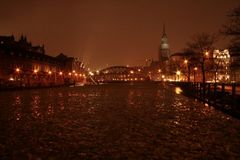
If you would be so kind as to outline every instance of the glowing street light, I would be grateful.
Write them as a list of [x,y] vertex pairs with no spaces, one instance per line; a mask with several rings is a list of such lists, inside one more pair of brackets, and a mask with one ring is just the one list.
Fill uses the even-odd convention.
[[180,76],[181,72],[179,70],[177,71],[176,72],[178,82],[179,80],[180,82]]
[[205,53],[205,56],[208,56],[209,54],[209,52],[207,50]]
[[197,71],[199,69],[196,67],[194,67],[194,70]]
[[188,62],[187,58],[186,60],[185,58],[184,63],[187,64]]
[[73,73],[69,72],[68,75],[71,76],[72,74]]
[[16,71],[18,74],[20,72],[20,68],[16,68],[15,72]]
[[60,75],[64,74],[60,71],[59,74]]
[[35,68],[33,72],[36,74],[37,74],[38,70],[36,69]]
[[178,71],[175,73],[179,76],[181,73],[182,72]]
[[53,72],[49,71],[48,74],[51,75],[52,73]]
[[90,71],[89,70],[89,75],[94,76],[94,73]]
[[158,72],[161,73],[161,69],[158,69]]
[[134,71],[132,70],[129,72],[132,74],[134,74]]

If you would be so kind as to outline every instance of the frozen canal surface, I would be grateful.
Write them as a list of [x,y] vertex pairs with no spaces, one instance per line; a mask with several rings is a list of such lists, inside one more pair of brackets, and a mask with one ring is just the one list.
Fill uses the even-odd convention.
[[89,86],[74,88],[63,88],[45,89],[9,92],[0,92],[0,159],[36,159],[41,160],[49,159],[53,160],[58,159],[162,159],[240,159],[240,120],[235,119],[219,111],[176,93],[175,88],[160,84],[147,83],[134,85],[126,84],[112,84],[97,86]]

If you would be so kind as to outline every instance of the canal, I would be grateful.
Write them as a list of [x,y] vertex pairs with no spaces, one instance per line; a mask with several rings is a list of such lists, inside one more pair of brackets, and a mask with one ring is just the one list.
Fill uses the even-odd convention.
[[51,159],[152,159],[240,159],[240,120],[231,117],[211,107],[189,98],[183,96],[180,89],[163,84],[151,83],[140,83],[132,84],[110,84],[94,86],[87,86],[71,88],[62,88],[42,89],[18,91],[8,91],[0,92],[0,159],[36,159],[40,160]]

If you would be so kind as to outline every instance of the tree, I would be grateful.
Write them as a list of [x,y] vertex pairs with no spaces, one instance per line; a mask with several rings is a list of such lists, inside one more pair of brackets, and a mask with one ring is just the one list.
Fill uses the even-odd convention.
[[188,80],[188,82],[190,82],[191,72],[191,68],[193,68],[197,66],[199,62],[195,55],[195,54],[192,49],[186,48],[184,49],[183,50],[184,59],[183,63],[184,61],[184,66],[188,67],[187,68],[187,72],[186,76]]
[[240,61],[240,4],[239,6],[231,10],[227,15],[228,19],[227,23],[224,25],[220,31],[222,33],[226,36],[230,38],[232,38],[228,47],[230,51],[231,55],[231,57],[234,57],[233,60],[230,65],[231,74],[232,80],[236,81],[236,71],[237,73],[240,67],[239,63]]
[[232,9],[228,15],[226,16],[229,18],[228,21],[223,27],[221,31],[224,35],[230,37],[231,39],[229,47],[230,51],[235,52],[239,52],[240,50],[240,6],[239,6],[236,8]]
[[205,75],[206,68],[205,67],[205,62],[209,55],[213,50],[214,48],[213,46],[214,44],[217,40],[217,36],[214,34],[202,33],[198,33],[192,37],[191,41],[187,43],[187,48],[188,52],[192,53],[191,55],[191,59],[195,60],[194,61],[199,63],[201,67],[202,75],[202,81],[204,84],[206,80]]

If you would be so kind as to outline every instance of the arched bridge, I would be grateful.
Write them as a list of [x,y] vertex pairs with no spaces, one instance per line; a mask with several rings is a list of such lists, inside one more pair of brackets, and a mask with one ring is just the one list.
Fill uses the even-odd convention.
[[104,75],[109,74],[127,74],[131,72],[132,69],[133,71],[133,68],[125,66],[112,66],[101,70],[99,73],[102,74],[106,74]]
[[100,72],[96,74],[95,73],[93,77],[96,82],[113,82],[130,81],[142,81],[146,80],[147,76],[143,68],[141,67],[136,67],[118,66],[112,66],[107,68],[106,68],[99,71]]

